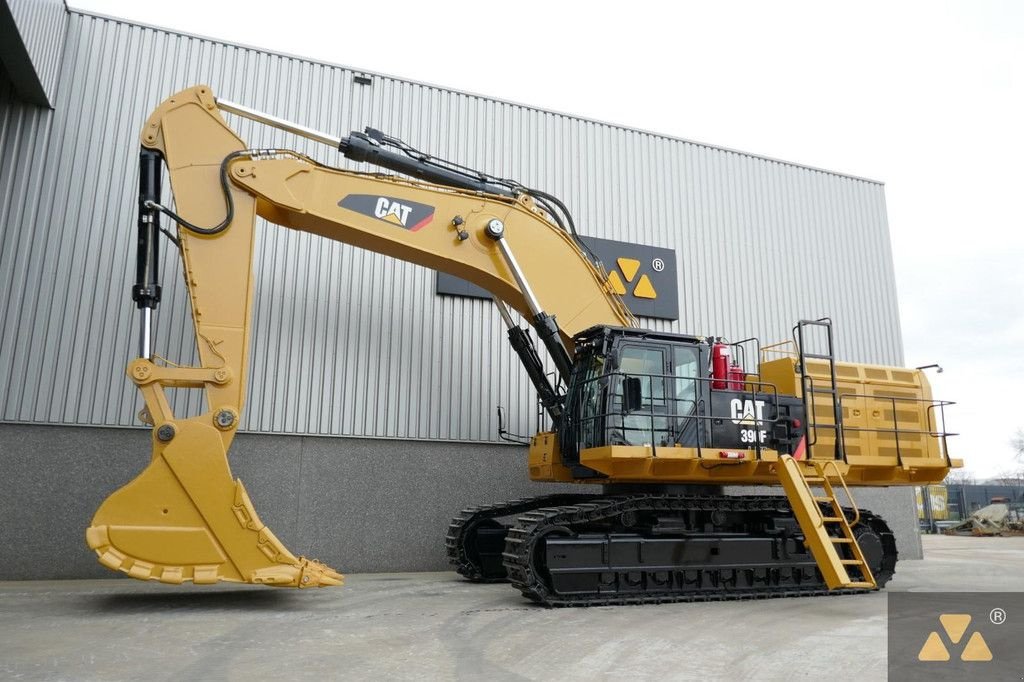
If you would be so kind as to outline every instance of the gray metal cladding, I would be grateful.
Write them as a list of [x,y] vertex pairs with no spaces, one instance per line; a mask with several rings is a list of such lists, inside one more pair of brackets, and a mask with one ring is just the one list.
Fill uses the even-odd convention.
[[[640,320],[656,329],[769,340],[788,338],[797,318],[830,315],[836,320],[840,357],[856,361],[901,364],[902,350],[883,189],[874,182],[373,74],[370,86],[357,83],[353,70],[74,12],[70,14],[54,112],[19,105],[0,87],[0,418],[4,421],[133,426],[141,400],[122,372],[136,349],[136,315],[129,294],[133,272],[137,131],[151,109],[169,94],[195,83],[209,83],[217,95],[340,135],[371,124],[431,153],[551,191],[568,201],[584,234],[674,248],[679,258],[680,322]],[[497,440],[496,406],[507,408],[511,431],[530,434],[537,422],[534,394],[506,342],[500,319],[490,302],[435,296],[432,271],[321,238],[260,222],[256,233],[254,330],[243,429],[261,432],[476,441]],[[177,254],[164,243],[164,299],[157,315],[156,352],[178,363],[194,362],[194,344]],[[348,165],[335,151],[235,118],[228,120],[253,147],[283,146],[335,165]],[[178,414],[195,414],[203,407],[197,392],[181,390],[173,399]]]
[[3,0],[9,7],[46,97],[50,104],[54,105],[68,16],[64,0]]

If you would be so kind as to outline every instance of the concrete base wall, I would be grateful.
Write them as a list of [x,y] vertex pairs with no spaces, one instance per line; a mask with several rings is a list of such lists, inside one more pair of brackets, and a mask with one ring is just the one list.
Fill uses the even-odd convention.
[[[464,506],[552,492],[561,487],[527,481],[524,447],[481,444],[240,434],[231,449],[232,473],[244,482],[262,519],[293,553],[317,558],[344,572],[446,570],[443,539],[450,517]],[[101,567],[85,543],[84,530],[104,497],[142,470],[150,455],[149,430],[0,424],[0,580],[111,577],[115,574]],[[855,491],[859,505],[884,516],[896,532],[901,559],[921,558],[915,507],[910,489],[859,489]]]

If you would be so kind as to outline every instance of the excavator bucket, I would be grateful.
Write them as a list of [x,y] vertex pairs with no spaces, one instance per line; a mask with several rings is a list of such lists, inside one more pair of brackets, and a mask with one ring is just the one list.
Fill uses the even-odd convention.
[[344,577],[321,563],[291,554],[257,515],[241,481],[232,479],[220,433],[213,427],[186,421],[165,447],[154,435],[154,458],[139,476],[111,495],[99,509],[86,533],[87,541],[105,567],[123,572],[134,578],[174,584],[190,581],[198,585],[227,581],[300,588],[341,585]]

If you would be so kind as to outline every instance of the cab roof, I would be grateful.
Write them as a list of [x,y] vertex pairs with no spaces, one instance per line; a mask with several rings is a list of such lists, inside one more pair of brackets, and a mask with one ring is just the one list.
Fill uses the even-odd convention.
[[603,339],[608,339],[619,336],[641,340],[662,341],[691,344],[698,344],[707,342],[704,337],[628,327],[623,327],[599,325],[587,329],[577,334],[574,338],[575,343],[591,343]]

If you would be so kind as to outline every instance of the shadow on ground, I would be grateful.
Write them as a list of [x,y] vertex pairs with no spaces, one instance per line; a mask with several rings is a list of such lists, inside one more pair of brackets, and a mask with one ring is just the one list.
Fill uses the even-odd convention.
[[258,591],[242,589],[204,593],[196,592],[184,592],[140,594],[123,593],[100,595],[90,595],[84,599],[98,613],[119,614],[174,610],[200,612],[227,611],[242,612],[286,609],[296,605],[294,595],[283,591],[269,591],[264,588]]

